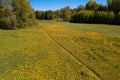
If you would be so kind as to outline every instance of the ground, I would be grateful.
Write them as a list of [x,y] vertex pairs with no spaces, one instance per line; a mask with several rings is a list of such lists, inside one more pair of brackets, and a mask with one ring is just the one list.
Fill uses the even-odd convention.
[[42,80],[119,80],[120,78],[120,62],[119,64],[120,58],[120,26],[109,25],[101,24],[76,24],[65,22],[42,21],[41,21],[40,21],[38,25],[31,28],[16,30],[0,30],[0,79],[3,80],[14,80],[12,79],[19,80],[24,80],[22,79],[29,80],[35,80],[33,79]]

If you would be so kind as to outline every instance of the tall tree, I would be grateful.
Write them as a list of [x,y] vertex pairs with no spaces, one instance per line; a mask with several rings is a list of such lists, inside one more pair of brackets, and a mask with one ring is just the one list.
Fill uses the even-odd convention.
[[33,11],[31,7],[29,2],[25,0],[13,0],[13,8],[16,13],[17,18],[19,23],[19,27],[21,27],[31,25],[33,24],[35,20],[35,16]]
[[69,21],[71,17],[71,8],[68,6],[64,8],[63,11],[63,17],[65,21]]
[[116,13],[120,12],[120,0],[107,0],[108,6],[108,10],[110,11],[114,11]]
[[53,11],[49,10],[45,12],[46,15],[46,19],[49,20],[53,20],[54,19],[54,15]]
[[42,20],[43,18],[44,20],[46,15],[44,11],[37,11],[39,10],[35,11],[36,17],[37,19],[41,19]]
[[96,2],[93,0],[89,0],[89,1],[86,5],[86,9],[89,10],[95,10],[96,6]]
[[106,8],[103,4],[99,4],[97,3],[93,0],[89,0],[89,1],[86,5],[86,10],[92,10],[101,11],[105,11],[106,9]]
[[59,21],[60,17],[60,10],[56,10],[54,15],[55,15],[56,20]]
[[76,12],[82,11],[80,10],[85,10],[85,7],[81,4],[77,7]]

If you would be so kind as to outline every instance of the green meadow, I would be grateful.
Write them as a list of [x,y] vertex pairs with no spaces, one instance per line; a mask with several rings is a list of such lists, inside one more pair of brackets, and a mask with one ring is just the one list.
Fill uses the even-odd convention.
[[45,21],[38,21],[38,25],[30,28],[15,30],[0,30],[0,79],[3,80],[119,80],[120,78],[120,26],[101,24],[77,24],[65,22]]

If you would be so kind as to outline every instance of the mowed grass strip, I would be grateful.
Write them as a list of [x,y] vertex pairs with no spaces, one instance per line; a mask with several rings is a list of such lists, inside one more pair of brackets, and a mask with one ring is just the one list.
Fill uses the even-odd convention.
[[[70,28],[67,26],[59,26],[55,24],[56,25],[47,26],[49,27],[44,27],[47,32],[55,41],[61,45],[66,49],[72,53],[72,55],[73,55],[92,70],[94,72],[98,74],[102,79],[103,80],[119,80],[120,78],[120,62],[119,64],[120,58],[120,37],[118,33],[118,36],[116,31],[116,35],[105,33],[107,34],[103,33],[106,31],[100,33],[96,31],[96,33],[94,30],[94,32],[90,30],[87,31],[82,29],[72,29],[70,26]],[[74,23],[73,26],[74,28]],[[118,29],[120,28],[115,28]],[[84,25],[86,25],[85,23]]]
[[97,80],[94,76],[87,71],[83,66],[79,65],[71,58],[67,55],[65,51],[64,51],[58,46],[51,41],[45,34],[41,28],[29,28],[31,29],[17,30],[0,30],[0,79],[3,80],[36,80],[34,79],[41,80],[80,80],[78,79],[85,80]]

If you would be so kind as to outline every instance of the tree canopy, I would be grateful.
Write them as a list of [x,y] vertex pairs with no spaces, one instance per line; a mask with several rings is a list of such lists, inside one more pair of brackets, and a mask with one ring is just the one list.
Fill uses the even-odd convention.
[[120,12],[120,0],[107,0],[108,6],[108,10],[113,11],[116,13]]
[[11,29],[22,28],[26,26],[30,26],[34,24],[35,22],[35,17],[34,12],[29,3],[27,0],[0,0],[0,14],[1,12],[0,21],[0,28],[7,29]]

